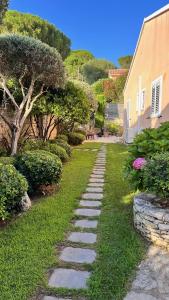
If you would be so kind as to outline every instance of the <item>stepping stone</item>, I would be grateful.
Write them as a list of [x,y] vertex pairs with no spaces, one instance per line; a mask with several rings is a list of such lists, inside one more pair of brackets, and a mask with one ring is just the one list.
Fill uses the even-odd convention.
[[96,243],[97,235],[93,233],[79,232],[73,232],[73,234],[72,232],[68,238],[69,241],[77,243],[81,243],[92,244]]
[[99,193],[86,193],[82,195],[82,199],[86,199],[89,200],[87,199],[99,200],[103,199],[103,194]]
[[[58,288],[77,289],[86,289],[87,287],[87,280],[89,279],[90,275],[90,273],[86,271],[79,271],[72,269],[67,269],[57,268],[59,269],[55,269],[51,276],[49,280],[49,286],[51,287]],[[57,299],[59,298],[55,298],[53,299]]]
[[100,207],[102,203],[99,201],[93,201],[81,200],[80,202],[80,206],[85,207]]
[[98,222],[99,221],[92,220],[88,220],[82,219],[84,220],[77,220],[74,225],[75,227],[88,228],[97,228]]
[[105,167],[100,167],[102,168],[98,167],[100,168],[94,167],[93,170],[93,172],[98,171],[96,172],[101,171],[105,173],[105,169],[106,171]]
[[98,149],[93,149],[90,151],[94,152],[99,150]]
[[75,215],[79,216],[83,216],[90,217],[100,216],[101,211],[97,209],[91,209],[79,208],[81,209],[76,209],[75,211]]
[[92,183],[104,183],[104,179],[100,178],[90,178],[89,182]]
[[100,183],[94,182],[93,183],[89,183],[88,186],[89,187],[104,187],[104,183]]
[[94,178],[103,178],[105,177],[101,174],[93,174],[89,177]]
[[103,188],[99,187],[88,187],[86,190],[87,192],[92,193],[103,193]]
[[69,298],[58,298],[50,296],[46,296],[42,298],[44,299],[42,300],[72,300]]
[[93,174],[98,175],[104,175],[106,173],[103,171],[99,171],[95,170],[97,171],[93,171],[92,175],[95,175]]
[[95,168],[102,167],[106,168],[105,167],[105,164],[101,163],[98,163],[94,165]]
[[60,256],[61,261],[70,262],[83,264],[84,263],[90,264],[94,262],[96,258],[96,253],[95,251],[90,249],[76,248],[70,247],[66,247],[62,252]]

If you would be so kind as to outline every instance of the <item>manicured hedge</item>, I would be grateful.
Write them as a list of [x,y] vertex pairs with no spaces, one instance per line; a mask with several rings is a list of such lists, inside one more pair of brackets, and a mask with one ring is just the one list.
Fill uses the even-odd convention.
[[21,200],[25,193],[28,189],[28,185],[27,181],[24,176],[19,173],[15,168],[15,167],[11,165],[7,165],[0,163],[0,219],[6,219],[9,214],[14,210],[18,211],[20,208]]
[[44,150],[52,153],[56,155],[60,158],[62,162],[66,162],[69,158],[69,157],[66,151],[62,146],[54,144],[50,144],[52,143],[49,141],[45,141],[47,142],[40,140],[28,140],[25,144],[23,150]]
[[24,153],[18,156],[15,163],[17,169],[27,178],[29,185],[29,190],[30,192],[34,192],[42,185],[48,185],[57,184],[59,181],[61,176],[62,170],[62,164],[60,159],[55,155],[49,152],[42,150],[36,150],[32,151],[27,151]]
[[85,139],[85,136],[84,135],[80,133],[72,132],[73,133],[69,133],[68,137],[68,141],[70,145],[77,145],[82,144]]

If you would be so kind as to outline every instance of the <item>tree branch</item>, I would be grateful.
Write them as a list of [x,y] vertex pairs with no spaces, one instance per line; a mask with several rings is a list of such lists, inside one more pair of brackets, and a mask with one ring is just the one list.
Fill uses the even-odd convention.
[[0,112],[0,116],[3,120],[8,126],[12,131],[12,125],[11,124],[5,116],[1,113]]
[[0,73],[1,84],[3,88],[9,97],[11,101],[15,108],[15,109],[19,110],[19,107],[10,91],[6,85],[6,82],[2,75]]

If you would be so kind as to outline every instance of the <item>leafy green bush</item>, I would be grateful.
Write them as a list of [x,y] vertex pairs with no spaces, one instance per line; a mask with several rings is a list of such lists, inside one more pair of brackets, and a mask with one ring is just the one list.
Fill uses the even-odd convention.
[[63,134],[60,134],[57,136],[57,140],[62,140],[66,142],[68,142],[68,138],[67,135]]
[[156,128],[146,129],[141,132],[141,133],[136,136],[133,142],[133,143],[129,149],[130,154],[135,158],[138,157],[150,157],[155,153],[160,152],[169,151],[169,122],[164,122],[166,123],[162,123],[160,127],[155,129]]
[[72,153],[71,147],[68,143],[62,140],[55,139],[57,140],[53,141],[50,141],[50,142],[58,145],[65,149],[68,155],[71,156],[71,151]]
[[66,151],[63,147],[59,145],[53,144],[49,141],[37,140],[28,140],[25,144],[23,149],[24,151],[39,150],[44,150],[52,153],[56,155],[60,158],[62,162],[66,162],[69,158],[69,157]]
[[60,158],[62,162],[64,162],[68,161],[69,157],[65,149],[61,146],[56,144],[46,143],[46,144],[42,149],[50,152],[56,155]]
[[19,173],[15,168],[14,166],[10,165],[5,165],[0,163],[0,219],[6,219],[9,213],[10,213],[14,210],[18,210],[20,209],[20,205],[22,198],[27,190],[28,188],[28,184],[24,176]]
[[68,139],[69,143],[72,145],[77,145],[82,144],[85,139],[85,136],[82,134],[74,132],[70,133],[69,132]]
[[151,158],[154,154],[169,151],[169,122],[166,122],[161,124],[160,128],[156,128],[146,129],[144,130],[134,138],[133,144],[128,148],[129,154],[129,156],[125,163],[124,171],[126,179],[127,177],[131,183],[135,188],[135,189],[139,189],[142,190],[143,188],[143,171],[141,170],[134,170],[132,166],[134,160],[138,158],[143,158],[147,159]]
[[85,136],[86,136],[86,130],[77,128],[75,131],[77,133],[79,133]]
[[0,158],[2,156],[6,156],[7,154],[7,152],[5,148],[1,146],[0,147]]
[[5,165],[14,165],[15,159],[14,157],[0,157],[0,163],[4,164]]
[[32,192],[34,191],[42,185],[47,185],[56,184],[59,182],[62,170],[62,164],[59,158],[55,155],[49,152],[42,150],[35,150],[33,151],[27,151],[16,158],[16,160],[15,164],[17,169],[27,178],[29,185],[30,191]]
[[95,122],[95,127],[98,128],[103,128],[104,126],[104,116],[102,114],[98,113],[96,113]]
[[149,192],[151,192],[163,198],[168,198],[169,200],[169,152],[165,152],[163,153],[158,153],[152,156],[148,161],[148,162],[143,169],[143,189]]

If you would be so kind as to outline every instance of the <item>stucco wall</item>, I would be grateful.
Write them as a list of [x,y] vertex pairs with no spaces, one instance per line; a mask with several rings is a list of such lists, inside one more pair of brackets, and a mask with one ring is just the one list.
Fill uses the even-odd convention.
[[[162,14],[150,20],[144,24],[144,26],[139,44],[134,61],[132,67],[130,71],[130,75],[124,92],[124,103],[125,115],[126,113],[127,105],[127,101],[130,100],[130,128],[133,129],[133,132],[137,132],[138,121],[137,102],[137,94],[139,91],[139,89],[145,89],[145,106],[143,111],[141,111],[140,118],[140,125],[141,129],[152,127],[158,127],[161,122],[169,121],[169,45],[168,41],[169,33],[169,11],[167,11]],[[150,117],[151,107],[151,86],[152,82],[160,76],[162,76],[163,80],[162,87],[161,118],[155,117]]]

